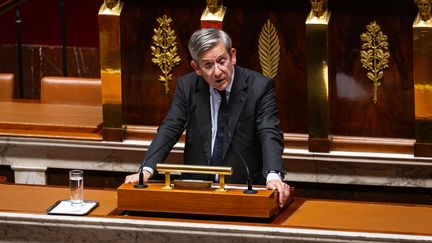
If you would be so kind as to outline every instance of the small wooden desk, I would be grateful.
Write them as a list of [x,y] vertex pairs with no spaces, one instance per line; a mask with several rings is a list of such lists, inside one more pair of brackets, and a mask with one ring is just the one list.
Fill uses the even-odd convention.
[[57,104],[45,104],[37,102],[21,101],[4,101],[0,103],[0,135],[30,136],[41,137],[100,140],[102,139],[100,132],[102,127],[103,118],[102,117],[102,106],[65,105]]

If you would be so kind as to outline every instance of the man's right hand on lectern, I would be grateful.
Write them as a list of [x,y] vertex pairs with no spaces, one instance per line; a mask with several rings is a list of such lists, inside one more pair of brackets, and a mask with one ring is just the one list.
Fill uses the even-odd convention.
[[[135,173],[137,174],[134,174],[126,176],[125,181],[125,183],[138,183],[139,179],[139,173]],[[144,182],[147,182],[148,180],[151,176],[151,175],[148,171],[144,170],[143,169],[144,177]]]

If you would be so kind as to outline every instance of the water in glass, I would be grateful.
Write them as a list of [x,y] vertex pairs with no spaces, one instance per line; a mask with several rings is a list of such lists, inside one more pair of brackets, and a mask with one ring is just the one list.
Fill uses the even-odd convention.
[[70,199],[73,205],[81,205],[83,202],[83,171],[79,170],[74,170],[70,171],[69,181],[70,189]]

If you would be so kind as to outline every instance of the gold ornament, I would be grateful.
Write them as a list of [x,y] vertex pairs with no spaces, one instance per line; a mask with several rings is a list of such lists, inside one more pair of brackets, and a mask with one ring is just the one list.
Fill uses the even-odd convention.
[[273,78],[277,75],[278,67],[280,56],[280,48],[279,39],[275,28],[269,19],[262,28],[259,39],[259,50],[258,50],[260,62],[263,72],[263,74],[271,78]]
[[169,92],[169,88],[168,81],[172,80],[172,74],[170,73],[174,67],[180,63],[181,58],[177,54],[177,45],[176,41],[175,31],[171,29],[170,24],[173,20],[165,15],[161,17],[156,19],[159,24],[159,28],[153,30],[155,34],[152,36],[154,46],[150,46],[153,55],[152,62],[159,67],[163,74],[159,76],[159,81],[163,82],[165,87],[165,93],[168,94]]
[[387,35],[384,35],[380,28],[375,22],[370,23],[372,24],[366,26],[367,32],[363,33],[360,37],[363,42],[361,54],[361,62],[364,69],[368,70],[367,75],[368,78],[373,81],[374,85],[374,93],[373,100],[376,105],[377,102],[377,92],[378,88],[381,84],[380,80],[382,79],[384,74],[383,70],[388,67],[390,54],[387,50],[389,45],[387,41],[388,39]]

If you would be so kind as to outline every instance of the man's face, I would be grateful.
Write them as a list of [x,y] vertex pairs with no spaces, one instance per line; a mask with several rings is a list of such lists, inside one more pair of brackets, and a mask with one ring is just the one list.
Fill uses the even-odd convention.
[[203,54],[198,62],[192,61],[191,64],[197,74],[198,75],[203,77],[209,85],[211,87],[221,91],[226,89],[231,81],[233,72],[233,66],[236,62],[236,51],[233,47],[231,50],[231,56],[227,51],[223,42],[220,42],[219,44],[204,53]]
[[430,18],[431,10],[431,5],[429,1],[430,0],[418,0],[417,3],[418,8],[420,16],[421,16],[422,20],[426,21],[427,20]]

